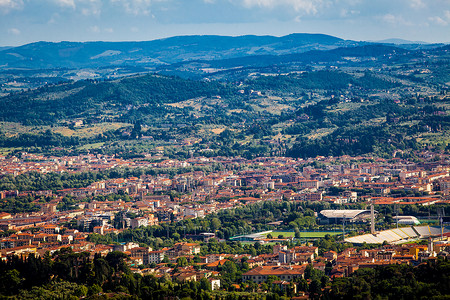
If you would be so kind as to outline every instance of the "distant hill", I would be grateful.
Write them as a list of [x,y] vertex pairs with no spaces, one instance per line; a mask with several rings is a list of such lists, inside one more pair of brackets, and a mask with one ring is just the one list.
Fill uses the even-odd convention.
[[[207,61],[203,60],[195,61],[196,65],[201,65],[205,68],[222,69],[228,69],[232,72],[234,68],[258,68],[270,66],[285,66],[299,64],[312,64],[325,63],[330,64],[339,62],[339,64],[348,63],[357,64],[358,62],[366,65],[372,62],[374,63],[379,60],[383,60],[393,56],[401,57],[401,54],[409,53],[408,50],[390,45],[376,44],[370,44],[354,47],[342,47],[330,50],[313,50],[301,53],[293,53],[281,55],[252,55],[240,57],[219,60]],[[201,71],[201,68],[194,66],[194,62],[181,62],[167,66],[161,66],[157,69],[167,71],[182,70],[186,74],[191,68],[193,73]],[[180,74],[178,73],[169,73],[172,74]]]
[[329,50],[341,47],[346,47],[360,45],[365,43],[344,40],[336,37],[320,34],[293,34],[282,37],[245,35],[236,37],[224,36],[179,36],[151,41],[135,42],[61,42],[57,43],[45,42],[39,42],[0,50],[0,66],[7,68],[29,68],[34,69],[61,68],[76,68],[118,66],[122,65],[137,66],[157,66],[195,60],[210,60],[225,59],[256,55],[281,55],[297,53],[302,53],[313,50]]
[[429,44],[429,43],[421,41],[413,41],[396,38],[392,38],[390,39],[386,39],[377,41],[373,41],[377,43],[392,44],[400,45],[403,44]]

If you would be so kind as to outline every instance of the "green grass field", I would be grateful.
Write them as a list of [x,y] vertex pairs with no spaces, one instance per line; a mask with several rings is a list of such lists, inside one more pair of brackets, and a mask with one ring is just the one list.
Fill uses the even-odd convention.
[[[325,236],[327,234],[334,235],[338,235],[342,233],[340,232],[320,231],[315,232],[311,231],[312,232],[307,231],[309,232],[300,232],[300,237],[303,238],[321,238]],[[276,239],[279,235],[283,235],[285,238],[294,237],[294,232],[288,231],[274,231],[270,234]],[[268,235],[267,233],[266,236]]]

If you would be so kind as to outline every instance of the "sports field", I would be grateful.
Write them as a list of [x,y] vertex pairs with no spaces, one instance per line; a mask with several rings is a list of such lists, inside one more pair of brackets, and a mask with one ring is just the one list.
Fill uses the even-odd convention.
[[[301,231],[300,234],[300,238],[321,238],[328,234],[331,235],[337,235],[342,234],[341,232],[333,231]],[[294,235],[296,234],[292,231],[274,231],[269,234],[271,234],[273,238],[277,238],[279,235],[283,235],[283,237],[287,238],[296,236]],[[267,233],[266,236],[270,233]]]

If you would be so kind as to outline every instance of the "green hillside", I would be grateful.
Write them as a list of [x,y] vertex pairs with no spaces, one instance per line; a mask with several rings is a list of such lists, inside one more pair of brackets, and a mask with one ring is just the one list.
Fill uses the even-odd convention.
[[151,75],[131,77],[115,81],[98,82],[94,81],[84,81],[54,86],[48,86],[27,92],[15,94],[2,98],[0,105],[0,121],[19,122],[26,125],[36,125],[53,124],[65,120],[80,118],[98,118],[102,119],[113,118],[120,118],[133,108],[144,110],[146,114],[154,115],[167,113],[170,109],[160,104],[173,103],[199,97],[224,96],[233,93],[234,89],[220,83],[185,80],[180,78]]
[[11,93],[0,99],[0,147],[2,153],[26,151],[66,155],[90,151],[124,156],[157,153],[164,157],[183,158],[194,156],[242,156],[248,158],[271,155],[284,155],[299,157],[375,154],[382,156],[403,155],[416,156],[415,151],[426,148],[448,150],[449,139],[448,112],[450,108],[447,67],[449,59],[446,47],[422,51],[412,51],[384,45],[369,45],[361,47],[309,52],[301,54],[277,56],[278,63],[265,67],[253,67],[249,61],[266,58],[268,63],[274,56],[253,56],[240,59],[250,64],[243,67],[204,71],[213,64],[222,65],[227,61],[179,63],[172,71],[192,70],[192,73],[210,72],[207,79],[192,80],[158,74],[138,75],[112,80],[86,80],[45,86],[28,91]]

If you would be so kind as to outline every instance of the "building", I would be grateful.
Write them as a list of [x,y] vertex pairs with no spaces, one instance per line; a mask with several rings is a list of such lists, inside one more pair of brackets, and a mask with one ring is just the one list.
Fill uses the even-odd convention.
[[278,255],[279,259],[279,262],[282,263],[286,264],[291,263],[296,259],[296,254],[295,250],[289,249],[287,250],[283,250],[279,251]]
[[401,225],[419,225],[420,223],[418,219],[416,217],[412,216],[394,216],[393,218],[395,222],[396,222]]
[[209,281],[211,285],[211,289],[212,291],[217,290],[219,290],[221,285],[220,283],[220,279],[212,278],[208,278],[208,282]]
[[9,219],[13,218],[12,217],[12,215],[10,213],[2,212],[0,214],[0,220]]
[[[348,222],[354,223],[365,222],[370,221],[371,215],[371,210],[322,210],[319,214],[319,219],[322,224],[337,223],[342,223],[343,221]],[[374,214],[378,214],[378,212],[374,211]]]
[[132,248],[129,250],[131,254],[130,256],[133,257],[142,259],[144,265],[149,263],[149,253],[152,249],[149,247],[134,247],[136,248]]
[[338,256],[337,252],[336,252],[332,250],[328,251],[323,253],[323,257],[328,261],[332,261],[336,260]]
[[160,250],[158,251],[150,251],[148,254],[148,262],[149,264],[153,263],[157,264],[161,263],[164,259],[165,253],[165,251]]
[[42,231],[47,234],[52,234],[59,233],[59,227],[55,226],[57,225],[48,224],[50,225],[46,225],[42,227],[41,231]]
[[99,234],[102,235],[104,234],[104,226],[95,226],[93,229],[93,233]]
[[176,243],[173,248],[171,248],[168,252],[168,256],[171,258],[184,255],[192,255],[199,254],[200,252],[200,245],[199,245],[195,243],[189,243],[183,242],[185,243]]
[[287,250],[287,248],[288,250],[287,245],[277,244],[273,246],[273,253],[275,254],[279,254],[279,252],[283,250]]
[[301,180],[297,183],[299,187],[299,188],[304,189],[308,188],[311,189],[318,189],[319,187],[319,182],[316,180]]
[[131,220],[130,224],[132,229],[139,228],[137,227],[144,226],[148,226],[148,219],[144,217],[139,217]]
[[242,275],[243,281],[252,281],[255,283],[260,284],[267,281],[269,276],[277,276],[280,280],[291,281],[295,278],[303,278],[306,266],[306,265],[296,266],[260,266],[253,269],[247,272]]
[[257,257],[253,259],[250,259],[246,261],[250,269],[255,268],[253,267],[261,266],[265,263],[264,259],[260,258],[261,257]]

